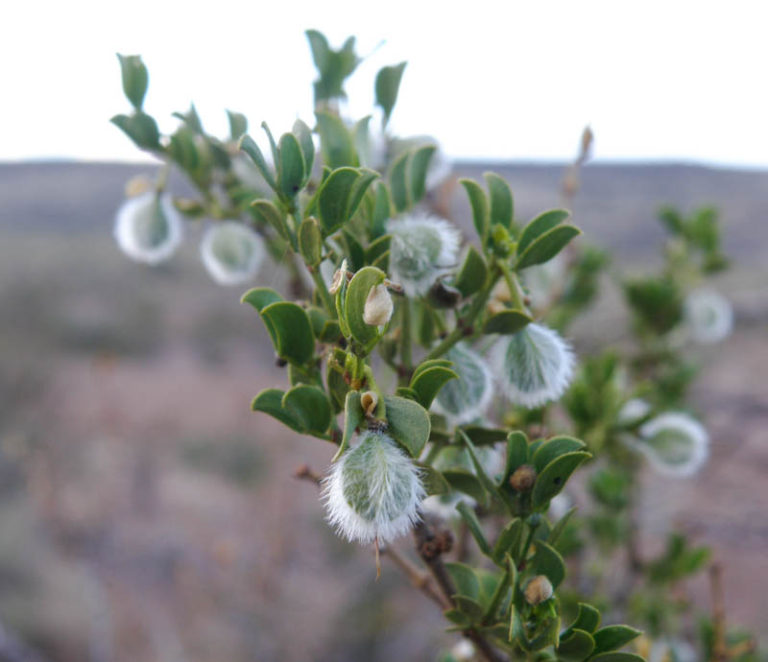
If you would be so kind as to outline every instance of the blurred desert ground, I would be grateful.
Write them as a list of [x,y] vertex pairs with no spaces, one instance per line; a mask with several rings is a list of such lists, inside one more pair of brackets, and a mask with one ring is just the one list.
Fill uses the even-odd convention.
[[[256,314],[238,303],[242,288],[223,289],[211,283],[198,259],[195,232],[172,263],[153,269],[132,263],[117,251],[110,232],[125,181],[136,173],[153,173],[153,166],[67,163],[0,164],[0,623],[0,649],[16,644],[22,660],[129,662],[432,660],[441,644],[452,643],[433,604],[411,588],[385,558],[383,579],[375,584],[372,553],[339,541],[325,524],[315,488],[290,476],[302,462],[322,472],[333,449],[319,440],[297,438],[264,415],[249,412],[250,398],[261,388],[286,382]],[[669,525],[691,531],[724,561],[728,617],[764,634],[768,608],[768,173],[669,165],[627,166],[589,165],[573,209],[588,241],[616,249],[615,267],[643,270],[657,263],[662,233],[654,216],[659,204],[718,206],[724,223],[725,245],[734,265],[715,284],[734,301],[738,327],[729,342],[699,351],[703,367],[694,402],[713,435],[712,458],[706,469],[692,480],[673,482],[648,472],[643,539],[648,550],[659,544],[659,532]],[[512,185],[521,219],[558,204],[562,166],[457,164],[457,174],[477,176],[490,167],[503,173]],[[577,351],[621,341],[626,321],[608,302],[573,330]],[[450,204],[470,237],[462,191],[454,189]],[[710,609],[705,582],[690,587],[700,611]],[[259,284],[283,286],[272,266],[262,269]]]

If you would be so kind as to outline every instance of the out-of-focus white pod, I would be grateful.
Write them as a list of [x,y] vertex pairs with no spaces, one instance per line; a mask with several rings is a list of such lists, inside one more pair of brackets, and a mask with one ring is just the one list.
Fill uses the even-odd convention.
[[365,303],[363,313],[363,320],[366,324],[374,326],[382,326],[388,323],[393,313],[393,302],[390,294],[385,284],[380,284],[371,288]]
[[494,351],[493,369],[497,372],[501,386],[510,402],[529,408],[535,408],[560,398],[568,387],[573,375],[575,359],[570,347],[557,332],[543,325],[532,323],[515,334],[503,337],[496,343]]
[[709,453],[709,436],[705,428],[695,419],[683,412],[667,412],[651,419],[639,429],[640,437],[632,444],[643,453],[655,469],[666,475],[684,477],[693,475],[705,464]]
[[450,649],[450,654],[456,662],[472,662],[476,656],[476,650],[474,645],[467,639],[462,639]]
[[650,414],[652,407],[648,402],[640,398],[632,398],[625,403],[618,412],[617,419],[618,423],[625,425],[631,425],[637,423]]
[[408,296],[412,297],[426,294],[437,278],[456,264],[460,240],[459,232],[446,220],[424,214],[414,214],[387,221],[387,232],[392,235],[389,264],[393,280],[401,285]]
[[334,465],[324,483],[324,497],[328,519],[338,532],[349,540],[368,543],[378,539],[382,544],[406,533],[418,518],[418,508],[425,495],[418,468],[387,434],[369,430],[362,434],[358,444],[345,452]]
[[696,341],[702,343],[714,343],[722,341],[731,334],[733,326],[733,310],[729,301],[719,293],[709,289],[698,289],[690,293],[686,298],[684,304],[685,321],[692,338]]
[[262,238],[245,225],[232,221],[223,221],[209,228],[204,235],[200,249],[203,263],[211,277],[220,285],[240,285],[251,280],[256,273],[265,256],[266,252]]
[[459,425],[473,420],[483,415],[490,403],[493,385],[491,372],[483,358],[462,342],[450,349],[445,358],[453,362],[452,368],[458,375],[458,379],[449,380],[439,391],[433,407],[436,411],[446,417],[450,424]]
[[181,216],[174,207],[169,194],[149,191],[125,201],[117,212],[114,233],[115,238],[122,251],[132,259],[154,265],[164,261],[171,257],[181,243],[183,232]]

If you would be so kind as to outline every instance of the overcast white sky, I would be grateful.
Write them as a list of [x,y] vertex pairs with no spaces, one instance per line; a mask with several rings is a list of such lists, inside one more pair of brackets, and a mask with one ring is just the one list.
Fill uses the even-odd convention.
[[138,160],[141,155],[107,119],[130,108],[121,91],[116,53],[142,54],[151,74],[145,107],[167,130],[176,125],[170,114],[195,102],[207,128],[226,134],[226,108],[246,113],[254,127],[266,119],[277,134],[287,130],[296,116],[311,122],[313,69],[303,30],[314,27],[326,33],[337,48],[348,35],[357,35],[360,54],[370,53],[383,39],[387,42],[359,67],[348,88],[351,114],[357,118],[371,112],[375,72],[383,65],[409,60],[391,126],[400,135],[429,133],[438,138],[449,156],[467,158],[546,160],[572,158],[583,126],[590,123],[596,135],[596,159],[667,159],[768,168],[768,2],[763,0],[693,1],[549,0],[465,1],[386,0],[382,2],[278,1],[74,0],[36,1],[8,3],[0,30],[0,79],[1,83],[0,160],[55,158]]

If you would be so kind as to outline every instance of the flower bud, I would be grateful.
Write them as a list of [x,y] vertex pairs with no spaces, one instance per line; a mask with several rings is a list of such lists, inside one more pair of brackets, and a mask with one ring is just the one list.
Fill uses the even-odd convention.
[[641,451],[649,461],[660,473],[673,476],[686,477],[694,474],[704,465],[708,457],[709,437],[705,428],[697,421],[687,414],[680,412],[668,412],[655,417],[640,427],[640,440],[633,443],[634,447]]
[[346,259],[344,259],[339,269],[336,270],[333,275],[331,284],[329,288],[329,294],[335,295],[341,287],[345,278],[347,277],[347,263]]
[[366,543],[374,541],[387,542],[407,532],[418,518],[418,508],[425,494],[418,468],[387,434],[367,429],[362,435],[356,446],[346,451],[334,465],[324,484],[324,498],[329,521],[339,533],[351,541]]
[[517,468],[511,475],[509,479],[510,486],[517,492],[527,492],[532,488],[535,482],[537,474],[533,466],[525,464]]
[[706,289],[701,289],[691,292],[686,298],[684,304],[685,321],[692,337],[695,341],[702,343],[715,343],[723,340],[730,335],[733,327],[733,311],[730,302],[724,297],[715,291]]
[[366,300],[363,313],[363,320],[366,324],[376,326],[382,326],[388,323],[393,313],[393,302],[388,290],[384,284],[380,284],[371,288]]
[[367,391],[362,394],[360,402],[361,402],[361,406],[367,416],[372,416],[378,404],[378,395],[373,391]]
[[483,358],[472,350],[464,343],[459,343],[449,350],[445,357],[453,363],[452,368],[457,374],[459,378],[448,381],[439,391],[434,404],[435,410],[445,416],[452,425],[458,425],[469,422],[483,415],[490,404],[493,388],[491,372]]
[[168,259],[177,249],[181,243],[183,229],[181,217],[174,207],[170,195],[149,191],[125,201],[117,212],[114,230],[114,236],[121,250],[132,259],[154,265]]
[[138,196],[146,193],[152,190],[153,185],[150,179],[145,175],[138,175],[133,177],[126,183],[124,191],[125,192],[125,196],[129,198]]
[[204,265],[211,276],[219,285],[240,285],[252,279],[263,260],[266,252],[262,238],[245,225],[232,221],[218,222],[206,231],[201,244],[201,255]]
[[437,278],[456,264],[460,240],[459,232],[446,220],[422,214],[413,214],[387,223],[387,232],[392,235],[389,264],[393,280],[401,284],[406,294],[410,297],[421,296],[427,293]]
[[497,342],[493,364],[494,369],[498,371],[502,387],[510,401],[527,408],[535,408],[560,398],[570,383],[573,373],[574,357],[569,345],[563,340],[557,332],[543,325],[532,323],[520,331]]
[[529,581],[524,591],[524,595],[526,600],[530,605],[535,606],[540,604],[551,598],[553,594],[553,588],[549,579],[543,575],[538,575]]

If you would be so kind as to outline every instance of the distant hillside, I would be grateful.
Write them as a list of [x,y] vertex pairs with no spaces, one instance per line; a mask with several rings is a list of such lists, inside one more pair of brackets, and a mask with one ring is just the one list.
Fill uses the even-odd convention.
[[[644,165],[589,165],[583,170],[582,189],[573,205],[577,221],[591,239],[618,249],[619,255],[636,258],[657,244],[662,234],[654,221],[657,208],[662,204],[674,204],[686,209],[707,203],[719,207],[725,222],[726,249],[750,263],[760,263],[768,247],[768,233],[765,229],[768,213],[768,172],[726,170],[687,165],[648,164]],[[154,172],[154,166],[130,164],[57,162],[0,164],[0,231],[29,232],[100,232],[110,227],[115,210],[121,201],[125,182],[136,174]],[[464,163],[455,163],[456,176],[480,177],[485,170],[493,169],[507,177],[515,192],[518,216],[527,218],[543,209],[559,205],[559,190],[564,166],[517,163]],[[465,209],[466,203],[460,189],[453,192],[455,205]]]

